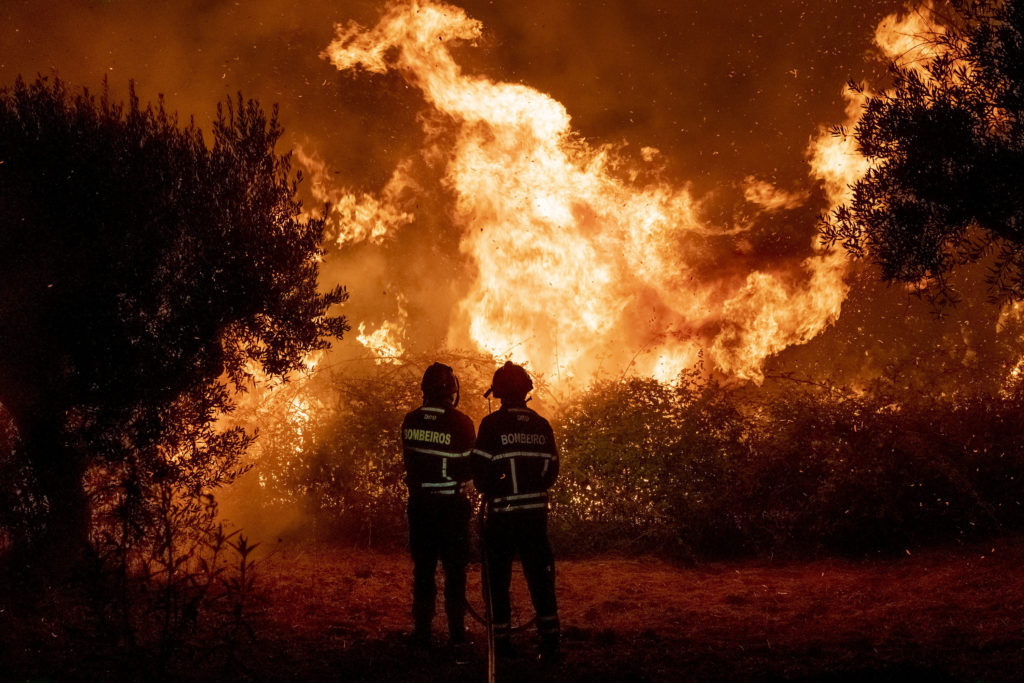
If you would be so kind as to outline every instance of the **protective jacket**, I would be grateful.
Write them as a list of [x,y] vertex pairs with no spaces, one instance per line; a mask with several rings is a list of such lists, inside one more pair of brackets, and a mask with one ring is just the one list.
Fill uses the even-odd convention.
[[511,606],[509,593],[514,557],[519,555],[535,611],[542,654],[557,654],[560,630],[555,589],[554,559],[547,535],[548,490],[558,475],[559,460],[551,428],[547,421],[525,405],[509,406],[503,403],[502,407],[482,420],[471,460],[475,487],[485,496],[488,507],[483,536],[489,594],[485,591],[485,599],[490,601],[492,622],[496,647],[510,647],[511,623]]
[[411,498],[427,495],[432,496],[448,496],[461,495],[465,487],[465,483],[471,479],[470,453],[474,443],[474,427],[470,418],[451,406],[424,405],[407,414],[402,425],[403,450],[406,472],[406,481]]
[[470,458],[475,487],[487,498],[489,513],[503,514],[548,509],[548,490],[558,476],[559,461],[552,430],[548,421],[528,407],[503,407],[485,417],[481,423],[476,445]]
[[408,413],[402,424],[403,450],[409,496],[408,511],[411,551],[413,562],[413,611],[416,638],[429,642],[436,597],[435,571],[439,559],[444,569],[445,605],[450,637],[454,643],[464,638],[465,586],[465,567],[468,561],[470,504],[464,493],[465,484],[471,477],[469,458],[476,434],[471,419],[450,405],[427,405]]

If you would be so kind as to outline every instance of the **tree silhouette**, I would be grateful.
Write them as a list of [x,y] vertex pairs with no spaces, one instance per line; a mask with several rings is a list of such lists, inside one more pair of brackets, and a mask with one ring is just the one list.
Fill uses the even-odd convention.
[[232,457],[249,441],[240,431],[216,432],[213,420],[232,407],[231,388],[243,386],[249,362],[276,376],[300,367],[304,353],[328,346],[328,338],[348,330],[344,317],[328,315],[328,308],[348,298],[343,287],[321,293],[316,289],[323,221],[302,219],[287,155],[275,155],[274,146],[281,134],[276,109],[269,119],[257,103],[238,98],[219,108],[210,146],[193,124],[183,127],[159,105],[142,108],[132,88],[128,105],[112,104],[105,93],[98,100],[85,91],[73,97],[62,82],[43,78],[0,91],[0,400],[15,422],[33,483],[28,493],[43,514],[30,539],[31,559],[86,547],[90,509],[82,480],[91,463],[133,461],[133,467],[163,478],[174,476],[182,459]]
[[871,258],[879,264],[884,281],[910,283],[938,304],[955,302],[957,297],[947,278],[956,267],[991,257],[991,269],[986,279],[993,301],[1024,300],[1024,5],[1014,0],[953,0],[941,31],[920,38],[938,51],[937,59],[920,62],[895,62],[889,66],[895,83],[889,91],[867,97],[864,113],[852,132],[860,151],[874,166],[853,188],[853,200],[822,219],[821,232],[826,244],[840,243],[854,256]]

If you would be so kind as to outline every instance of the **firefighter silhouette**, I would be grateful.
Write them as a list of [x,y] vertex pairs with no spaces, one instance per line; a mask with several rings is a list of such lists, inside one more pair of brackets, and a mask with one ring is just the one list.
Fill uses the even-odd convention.
[[500,408],[483,419],[471,458],[474,485],[484,495],[486,515],[483,532],[487,594],[483,598],[490,601],[495,650],[498,656],[509,658],[516,654],[511,642],[511,609],[509,593],[513,560],[518,552],[535,611],[541,661],[552,662],[559,659],[559,623],[555,593],[553,556],[547,535],[548,490],[557,477],[559,462],[552,431],[548,421],[526,406],[527,396],[534,386],[525,368],[508,362],[494,373],[491,387],[485,395],[494,394],[501,402]]
[[444,572],[444,600],[450,643],[458,645],[464,642],[466,566],[468,561],[470,504],[465,492],[466,484],[471,478],[470,455],[475,436],[472,419],[456,409],[460,388],[452,367],[435,362],[425,372],[422,379],[423,405],[407,414],[402,425],[403,452],[409,496],[408,505],[410,548],[413,561],[413,643],[429,647],[437,593],[435,578],[437,564],[440,559]]

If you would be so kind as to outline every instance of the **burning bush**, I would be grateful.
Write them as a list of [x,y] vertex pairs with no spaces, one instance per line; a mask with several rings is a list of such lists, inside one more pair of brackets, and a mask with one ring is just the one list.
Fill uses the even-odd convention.
[[[260,436],[249,459],[254,468],[233,493],[231,506],[256,526],[267,526],[265,518],[289,520],[271,529],[282,536],[291,535],[368,546],[399,547],[405,542],[405,511],[406,491],[399,428],[406,413],[421,404],[420,382],[423,370],[435,359],[457,367],[462,384],[460,408],[477,420],[488,412],[483,394],[495,365],[486,355],[447,351],[435,356],[405,356],[401,361],[364,358],[357,363],[320,367],[303,380],[268,388],[245,403],[237,419],[258,429]],[[256,500],[256,514],[249,514],[250,502]]]
[[[1024,528],[1024,517],[1016,484],[1024,473],[1024,427],[1017,419],[1024,405],[1019,391],[931,396],[891,381],[878,381],[867,392],[776,378],[761,387],[721,384],[697,367],[668,382],[634,377],[596,383],[558,406],[553,421],[563,468],[553,491],[552,536],[560,552],[661,552],[685,558],[780,555],[857,554],[969,539]],[[397,430],[404,413],[419,404],[419,373],[427,362],[376,365],[361,379],[325,369],[303,387],[289,387],[276,400],[317,407],[308,411],[299,433],[283,422],[266,423],[245,497],[279,511],[300,508],[313,514],[304,530],[342,543],[399,548],[405,541],[403,469]],[[461,372],[466,411],[477,420],[488,411],[479,395],[495,365],[486,357],[463,355],[443,358]],[[551,402],[541,383],[538,394]]]

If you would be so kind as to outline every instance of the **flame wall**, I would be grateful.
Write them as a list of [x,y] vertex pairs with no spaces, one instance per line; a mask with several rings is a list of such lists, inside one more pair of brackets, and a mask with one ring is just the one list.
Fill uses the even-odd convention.
[[631,371],[667,378],[702,354],[707,367],[755,380],[774,367],[797,368],[842,379],[876,372],[886,363],[933,347],[978,350],[996,343],[998,314],[967,302],[961,310],[968,323],[933,319],[925,306],[876,285],[836,254],[821,254],[814,245],[816,215],[841,199],[847,183],[865,168],[849,144],[827,135],[827,125],[855,119],[858,103],[843,101],[843,84],[851,77],[884,87],[884,54],[905,49],[908,12],[901,1],[743,3],[702,0],[676,4],[646,0],[599,3],[560,1],[431,3],[231,1],[207,0],[156,5],[135,0],[84,3],[60,0],[48,3],[5,3],[0,10],[0,81],[52,71],[96,91],[105,76],[116,96],[133,77],[144,100],[163,92],[170,107],[206,126],[218,100],[237,91],[280,106],[288,145],[307,175],[308,207],[330,198],[332,248],[324,267],[325,284],[346,283],[354,296],[346,311],[357,328],[335,353],[347,357],[363,354],[364,344],[394,354],[455,344],[510,356],[553,379],[583,382],[597,374]]
[[[481,39],[484,26],[456,6],[415,1],[392,4],[372,28],[351,21],[342,25],[323,55],[342,72],[394,73],[422,93],[427,108],[420,119],[424,140],[421,156],[430,160],[453,199],[447,213],[471,268],[467,289],[458,302],[448,333],[449,344],[471,346],[525,363],[549,377],[591,378],[603,365],[668,379],[695,363],[703,351],[715,368],[742,378],[760,379],[764,360],[789,346],[807,342],[837,318],[846,293],[844,256],[813,250],[799,265],[785,261],[751,269],[751,260],[735,254],[737,242],[753,251],[754,223],[730,217],[727,223],[710,220],[688,183],[661,179],[658,172],[659,149],[644,146],[635,160],[613,144],[594,145],[573,132],[566,106],[534,88],[465,72],[452,50]],[[402,162],[379,198],[364,197],[354,212],[352,196],[333,196],[338,206],[339,245],[362,240],[383,240],[416,217],[396,207],[404,186],[414,195],[423,193]],[[743,181],[744,199],[762,214],[800,208],[810,193],[783,190],[750,175]],[[829,150],[817,141],[812,146],[813,174],[853,181],[863,165],[849,162],[849,150]],[[393,349],[403,331],[387,321],[378,331],[388,334],[378,341]]]

